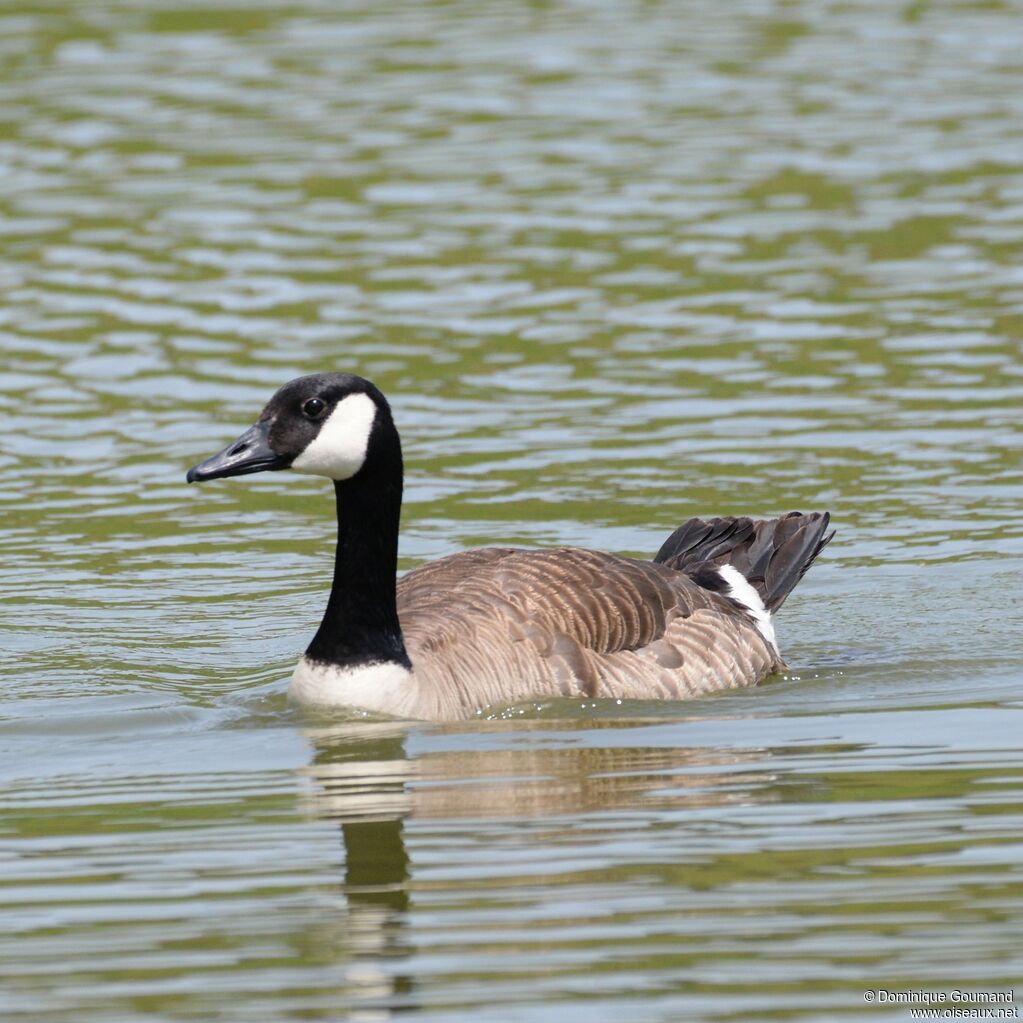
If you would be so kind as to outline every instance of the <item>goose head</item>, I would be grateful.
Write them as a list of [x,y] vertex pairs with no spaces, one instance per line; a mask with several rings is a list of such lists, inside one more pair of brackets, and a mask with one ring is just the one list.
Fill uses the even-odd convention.
[[[185,476],[189,483],[267,471],[292,470],[300,473],[323,476],[337,482],[348,481],[370,466],[389,460],[399,442],[387,401],[372,383],[354,374],[328,373],[299,377],[282,386],[267,403],[256,423],[221,451],[192,467]],[[396,448],[400,466],[400,445]]]

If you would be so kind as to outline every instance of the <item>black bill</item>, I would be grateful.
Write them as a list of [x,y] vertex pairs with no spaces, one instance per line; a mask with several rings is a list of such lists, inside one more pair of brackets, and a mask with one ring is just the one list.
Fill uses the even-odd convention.
[[287,468],[291,460],[274,452],[269,443],[270,421],[266,420],[254,424],[229,446],[189,470],[185,478],[188,483],[205,481],[220,478],[244,475],[264,471],[274,471]]

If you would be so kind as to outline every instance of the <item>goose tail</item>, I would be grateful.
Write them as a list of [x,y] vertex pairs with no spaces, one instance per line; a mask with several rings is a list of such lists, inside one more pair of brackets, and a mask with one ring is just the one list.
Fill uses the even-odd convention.
[[740,582],[730,572],[721,571],[728,565],[756,591],[762,609],[770,616],[777,611],[823,549],[833,539],[834,531],[826,533],[831,518],[827,512],[802,513],[793,511],[779,518],[756,520],[746,517],[727,517],[704,520],[694,518],[681,525],[664,543],[653,560],[694,577],[699,582],[709,569],[717,568],[716,574],[734,587]]

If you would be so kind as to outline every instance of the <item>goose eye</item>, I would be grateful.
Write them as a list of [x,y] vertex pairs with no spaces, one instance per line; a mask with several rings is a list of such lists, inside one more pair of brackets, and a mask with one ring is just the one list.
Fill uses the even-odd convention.
[[326,406],[323,400],[314,397],[305,401],[302,406],[302,411],[305,416],[311,419],[316,419],[321,416]]

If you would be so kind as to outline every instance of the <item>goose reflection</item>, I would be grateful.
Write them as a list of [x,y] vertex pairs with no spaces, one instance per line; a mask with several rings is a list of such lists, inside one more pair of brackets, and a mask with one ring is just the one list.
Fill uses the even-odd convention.
[[[621,744],[621,723],[615,723],[615,746],[595,744],[601,728],[589,722],[576,733],[562,721],[548,738],[534,720],[528,743],[522,732],[509,727],[488,733],[499,741],[482,745],[476,739],[485,732],[466,733],[468,748],[454,749],[461,733],[451,730],[435,733],[449,748],[405,754],[409,727],[363,723],[306,730],[315,754],[305,773],[313,780],[306,806],[315,815],[344,822],[408,818],[537,817],[619,809],[652,799],[675,806],[708,807],[739,801],[772,802],[774,774],[763,771],[761,762],[773,754],[769,748],[659,747]],[[507,745],[499,745],[500,735],[508,734]]]
[[608,745],[601,745],[600,723],[532,722],[528,735],[513,726],[493,723],[468,731],[455,728],[422,731],[415,726],[358,722],[307,729],[314,756],[308,768],[307,810],[316,816],[339,822],[345,853],[344,893],[347,904],[343,944],[347,952],[346,975],[358,1007],[378,1019],[415,1007],[415,982],[410,970],[400,967],[415,952],[409,934],[410,888],[416,870],[406,843],[406,828],[411,820],[432,820],[565,818],[570,829],[578,816],[629,808],[710,807],[739,802],[773,802],[783,797],[777,777],[769,768],[772,749],[676,748],[627,744],[632,730],[615,721]]
[[409,901],[410,861],[404,839],[404,819],[409,811],[407,788],[409,763],[404,749],[405,729],[366,723],[350,730],[341,728],[308,733],[315,753],[307,773],[316,781],[307,806],[315,815],[339,821],[345,854],[344,894],[347,906],[341,945],[345,950],[346,985],[354,1001],[349,1017],[354,1020],[387,1020],[393,1012],[416,1007],[413,978],[399,966],[412,953],[405,936]]

